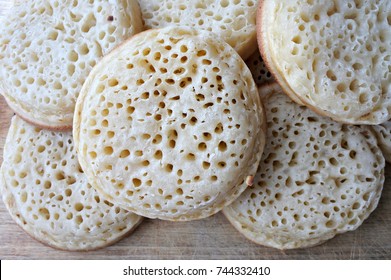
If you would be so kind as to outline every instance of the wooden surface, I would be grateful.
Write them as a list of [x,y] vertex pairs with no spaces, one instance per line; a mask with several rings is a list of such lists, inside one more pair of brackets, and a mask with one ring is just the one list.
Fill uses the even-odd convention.
[[[391,168],[389,164],[386,169],[386,181],[382,197],[378,207],[358,230],[340,235],[322,245],[307,249],[281,251],[257,245],[247,240],[234,229],[221,213],[207,219],[191,222],[180,222],[176,223],[156,220],[145,220],[133,234],[114,245],[97,251],[82,253],[59,251],[43,245],[30,237],[13,222],[5,208],[4,204],[0,201],[0,259],[391,259]],[[10,119],[13,114],[6,105],[4,99],[0,96],[0,160],[2,161],[3,147],[9,124]],[[0,17],[6,8],[5,2],[10,0],[0,0]]]

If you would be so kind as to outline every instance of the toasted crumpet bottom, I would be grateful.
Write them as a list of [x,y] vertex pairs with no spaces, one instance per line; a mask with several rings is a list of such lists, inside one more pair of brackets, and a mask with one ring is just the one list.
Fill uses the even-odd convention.
[[104,197],[122,208],[150,218],[183,221],[205,218],[216,213],[229,204],[246,188],[246,178],[254,174],[262,154],[265,138],[265,116],[255,83],[248,68],[240,57],[228,44],[217,39],[213,33],[186,27],[167,27],[160,29],[149,30],[135,36],[109,54],[95,67],[84,86],[76,107],[74,126],[74,136],[80,162],[90,182]]

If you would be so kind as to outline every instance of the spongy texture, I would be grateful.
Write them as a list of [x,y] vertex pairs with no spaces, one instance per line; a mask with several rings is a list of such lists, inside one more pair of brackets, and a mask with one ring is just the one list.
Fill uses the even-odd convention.
[[380,125],[372,126],[370,127],[374,132],[377,138],[379,147],[380,147],[386,160],[391,163],[391,121],[388,121]]
[[92,185],[109,200],[124,208],[146,217],[173,220],[187,220],[204,218],[215,213],[234,200],[246,187],[245,178],[254,174],[263,150],[265,132],[264,113],[254,81],[245,63],[229,45],[217,39],[213,33],[183,27],[167,27],[159,30],[151,30],[138,34],[104,58],[92,72],[83,88],[76,107],[74,126],[74,134],[80,162]]
[[159,28],[171,25],[184,26],[188,26],[203,30],[211,31],[215,33],[228,43],[245,59],[256,49],[256,18],[257,0],[240,1],[240,0],[165,0],[140,0],[139,2],[144,22],[146,28]]
[[380,197],[384,181],[384,170],[385,162],[372,132],[366,127],[341,125],[326,117],[322,117],[305,107],[297,104],[280,92],[269,95],[265,103],[268,129],[265,151],[253,184],[233,203],[223,210],[224,214],[241,233],[256,243],[281,249],[289,249],[313,246],[321,243],[340,233],[357,229],[376,207]]
[[68,132],[51,132],[43,130],[29,124],[15,116],[12,120],[4,150],[4,159],[0,174],[0,188],[4,202],[14,220],[29,234],[36,239],[50,246],[66,250],[88,250],[100,248],[111,244],[128,234],[141,222],[141,217],[112,205],[110,202],[101,198],[89,184],[77,160],[76,151],[73,145],[72,134]]
[[276,82],[272,82],[270,83],[264,84],[258,88],[262,88],[262,90],[259,90],[259,95],[261,99],[261,101],[268,98],[270,95],[281,92],[281,88],[279,84]]
[[260,11],[258,20],[259,42],[264,57],[276,78],[290,96],[298,98],[305,104],[320,114],[327,115],[340,122],[356,124],[380,124],[390,119],[391,101],[391,1],[385,0],[348,0],[326,1],[314,0],[310,1],[300,0],[288,1],[276,0],[266,0],[260,2]]
[[141,14],[136,0],[89,1],[69,0],[60,1],[48,0],[27,0],[13,6],[6,17],[2,18],[0,25],[0,93],[3,94],[11,108],[22,117],[40,126],[60,129],[71,127],[76,99],[84,81],[92,68],[102,56],[123,40],[142,30]]
[[274,81],[273,77],[262,58],[260,53],[258,49],[246,60],[246,64],[247,64],[253,76],[254,80],[258,86],[261,86],[266,84],[273,83]]
[[5,0],[3,1],[2,2],[2,7],[0,9],[0,17],[1,17],[8,13],[8,12],[14,3],[14,1],[12,0]]

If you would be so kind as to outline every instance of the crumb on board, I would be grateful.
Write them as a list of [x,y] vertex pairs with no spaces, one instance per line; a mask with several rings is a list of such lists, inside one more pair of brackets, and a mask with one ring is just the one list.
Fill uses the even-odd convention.
[[254,181],[254,176],[247,176],[246,180],[246,184],[251,187],[253,185]]

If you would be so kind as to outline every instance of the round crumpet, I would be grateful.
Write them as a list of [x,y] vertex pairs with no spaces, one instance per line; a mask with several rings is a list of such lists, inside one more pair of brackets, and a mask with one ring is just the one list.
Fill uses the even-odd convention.
[[97,249],[112,244],[130,233],[142,221],[141,217],[115,206],[106,200],[102,199],[92,187],[88,184],[87,179],[78,163],[71,132],[52,132],[35,127],[15,116],[12,120],[4,149],[4,159],[0,174],[0,188],[3,200],[13,219],[31,236],[41,242],[52,247],[72,251],[81,251]]
[[379,147],[380,147],[387,162],[391,163],[391,122],[390,120],[382,124],[374,126],[370,126],[370,127],[374,132],[377,138]]
[[240,1],[226,0],[155,0],[139,0],[141,11],[146,29],[155,28],[160,28],[173,25],[180,26],[187,26],[199,29],[213,32],[229,44],[245,59],[249,57],[257,48],[256,39],[256,20],[257,0]]
[[391,1],[385,0],[373,0],[365,1],[361,0],[311,1],[297,0],[293,1],[271,0],[265,0],[259,2],[259,9],[257,17],[257,27],[258,41],[263,57],[276,79],[283,89],[294,101],[298,100],[319,114],[327,116],[339,122],[353,124],[380,124],[391,118],[391,57],[391,23],[390,19],[391,9]]
[[7,16],[2,18],[0,22],[0,92],[5,98],[9,106],[22,118],[40,127],[58,130],[71,129],[72,121],[76,99],[85,80],[92,67],[110,50],[119,43],[143,29],[141,15],[137,0],[87,1],[66,0],[62,1],[46,0],[28,0],[18,2],[12,7]]
[[74,123],[74,135],[80,162],[91,184],[108,200],[123,208],[146,217],[170,220],[186,220],[199,219],[212,215],[233,201],[247,186],[245,181],[247,177],[254,174],[262,153],[265,140],[264,113],[254,80],[243,60],[228,44],[217,39],[213,33],[185,27],[167,27],[143,32],[135,36],[109,54],[93,70],[87,80],[77,101]]
[[225,215],[238,231],[251,240],[259,244],[280,249],[290,249],[308,247],[322,243],[338,234],[357,229],[377,206],[383,186],[385,161],[378,147],[373,133],[364,126],[348,126],[333,121],[327,117],[322,117],[305,107],[295,103],[280,91],[266,96],[263,100],[265,104],[268,130],[266,140],[265,151],[252,185],[233,203],[223,210]]
[[261,55],[257,49],[246,61],[246,63],[250,70],[257,85],[260,86],[272,83],[274,82],[274,80],[271,73],[267,67],[261,56]]

